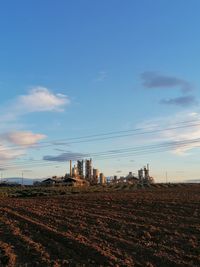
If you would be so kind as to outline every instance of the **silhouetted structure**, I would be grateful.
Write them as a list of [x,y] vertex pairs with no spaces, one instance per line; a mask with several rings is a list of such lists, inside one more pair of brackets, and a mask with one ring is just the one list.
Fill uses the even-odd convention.
[[103,173],[100,173],[100,184],[102,185],[106,184],[106,178]]
[[85,179],[89,182],[91,182],[92,178],[92,159],[88,160],[86,160],[85,163]]
[[99,170],[97,169],[93,169],[93,175],[92,184],[94,184],[94,185],[98,184],[99,176]]
[[78,174],[81,178],[84,178],[84,161],[82,160],[78,160],[77,162],[77,166]]

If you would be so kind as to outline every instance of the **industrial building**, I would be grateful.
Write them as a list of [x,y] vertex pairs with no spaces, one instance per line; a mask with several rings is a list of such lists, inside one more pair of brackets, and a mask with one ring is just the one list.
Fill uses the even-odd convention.
[[154,178],[150,176],[149,171],[149,164],[146,165],[148,166],[145,166],[142,168],[138,170],[138,176],[136,176],[132,173],[134,172],[129,172],[129,174],[125,176],[121,176],[119,179],[117,176],[115,176],[111,179],[111,183],[123,183],[136,184],[140,184],[142,185],[154,183]]
[[74,178],[67,175],[64,177],[54,177],[46,179],[39,183],[38,185],[47,186],[72,186],[76,187],[81,186],[85,186],[89,185],[87,181],[86,180],[75,177]]
[[103,173],[100,173],[100,184],[102,185],[106,184],[106,178]]
[[88,159],[84,160],[79,160],[77,161],[77,165],[74,165],[72,168],[72,162],[70,159],[70,173],[65,175],[66,178],[80,179],[81,180],[87,181],[88,184],[93,185],[97,185],[99,182],[100,177],[99,176],[99,170],[95,168],[93,168],[92,159]]
[[149,184],[153,183],[154,181],[153,177],[150,176],[149,165],[149,164],[138,170],[138,176],[136,177],[133,172],[129,172],[129,174],[125,176],[122,176],[119,178],[116,176],[107,179],[102,172],[101,174],[98,169],[94,168],[93,169],[92,159],[87,159],[85,160],[78,160],[76,164],[72,167],[72,162],[70,159],[70,171],[63,177],[55,177],[49,178],[40,183],[43,185],[57,185],[78,186],[99,185],[105,185],[107,182],[116,184],[117,183],[140,184],[142,185]]
[[78,175],[82,178],[84,178],[84,161],[82,160],[78,160],[77,163],[77,167]]
[[148,166],[143,166],[145,167],[138,170],[138,175],[139,183],[142,184],[149,184],[154,183],[154,178],[150,176],[149,171],[149,164],[146,165]]
[[90,184],[84,179],[69,177],[65,177],[64,181],[64,185],[68,186],[79,187],[83,186],[87,186]]
[[97,169],[93,169],[93,171],[92,184],[96,185],[94,184],[98,184],[99,180],[99,170]]
[[[107,180],[103,173],[100,173],[98,169],[92,167],[92,159],[87,159],[84,161],[83,159],[82,161],[78,160],[76,166],[75,164],[71,171],[72,162],[70,160],[70,170],[71,176],[70,174],[66,177],[71,177],[74,179],[81,179],[85,181],[90,185],[98,185],[96,184],[105,185],[107,182]],[[139,184],[144,185],[153,183],[154,181],[153,177],[150,176],[149,164],[138,170],[138,176],[135,176],[133,172],[129,172],[127,176],[121,176],[119,179],[117,176],[111,177],[108,181],[108,183],[114,183],[114,184],[118,183]],[[84,165],[85,162],[85,167]],[[85,174],[84,172],[85,169]]]
[[92,180],[92,159],[88,160],[85,160],[85,179],[89,182],[93,181]]
[[137,177],[136,178],[132,172],[128,172],[130,173],[125,177],[127,183],[134,184],[138,183],[139,179]]

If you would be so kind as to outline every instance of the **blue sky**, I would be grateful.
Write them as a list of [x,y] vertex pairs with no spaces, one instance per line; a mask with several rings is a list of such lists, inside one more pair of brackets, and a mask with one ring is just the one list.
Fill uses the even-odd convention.
[[[188,1],[113,0],[55,1],[51,0],[35,1],[2,1],[0,12],[0,88],[1,92],[0,123],[1,147],[0,158],[3,177],[19,176],[22,171],[26,172],[26,176],[39,178],[57,174],[61,175],[68,171],[68,163],[61,160],[71,157],[76,158],[77,154],[86,155],[113,150],[134,148],[140,146],[180,141],[190,143],[173,147],[164,152],[131,154],[126,157],[94,158],[94,164],[107,175],[118,174],[126,174],[129,170],[134,172],[148,162],[157,181],[164,181],[166,170],[171,180],[176,181],[199,178],[199,143],[190,141],[200,137],[200,128],[198,124],[200,117],[199,101],[200,35],[198,28],[200,21],[199,14],[200,2],[196,0]],[[129,131],[139,127],[146,131],[148,126],[152,130],[180,125],[184,121],[190,122],[196,120],[198,125],[150,134],[143,134],[83,143],[73,143],[63,139],[118,131]]]

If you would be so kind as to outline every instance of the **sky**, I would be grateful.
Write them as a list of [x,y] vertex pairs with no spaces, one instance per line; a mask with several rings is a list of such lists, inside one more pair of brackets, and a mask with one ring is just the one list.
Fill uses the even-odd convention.
[[199,1],[133,0],[73,0],[13,1],[1,1],[0,18],[0,31],[1,35],[0,52],[0,169],[2,178],[25,176],[29,178],[43,178],[55,175],[63,175],[69,171],[69,159],[73,160],[92,157],[94,166],[107,175],[124,175],[131,171],[137,174],[137,170],[146,164],[150,164],[151,173],[157,182],[166,182],[166,174],[169,182],[200,179],[199,161],[200,151],[199,147],[200,129],[200,80],[199,76],[200,62]]

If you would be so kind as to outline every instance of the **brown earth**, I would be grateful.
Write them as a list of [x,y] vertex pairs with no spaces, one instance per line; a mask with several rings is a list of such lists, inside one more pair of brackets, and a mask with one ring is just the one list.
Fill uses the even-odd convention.
[[200,266],[200,185],[160,189],[141,190],[130,192],[121,191],[84,194],[46,198],[4,198],[0,199],[0,266],[43,266],[113,266],[168,267]]

